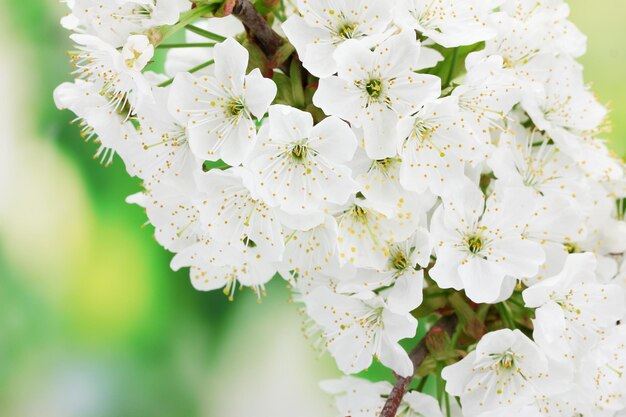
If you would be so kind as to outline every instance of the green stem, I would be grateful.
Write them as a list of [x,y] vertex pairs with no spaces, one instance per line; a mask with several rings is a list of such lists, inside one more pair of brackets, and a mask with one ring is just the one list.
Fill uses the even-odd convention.
[[204,37],[218,42],[222,42],[226,40],[226,37],[225,37],[203,29],[193,25],[189,24],[185,28],[193,33],[197,34]]
[[451,342],[453,347],[457,345],[458,341],[458,337],[459,338],[463,328],[462,326],[457,326],[452,336]]
[[274,12],[274,15],[282,22],[284,22],[286,19],[285,6],[284,0],[280,0],[280,5],[278,9]]
[[437,298],[442,297],[446,297],[450,294],[449,293],[444,291],[439,291],[441,292],[436,292],[426,293],[423,295],[424,299]]
[[212,6],[208,4],[203,5],[199,5],[193,9],[190,10],[181,15],[179,22],[174,25],[165,27],[162,28],[161,37],[158,43],[161,43],[172,36],[176,33],[181,29],[189,25],[195,21],[200,17],[209,13],[211,14]]
[[497,307],[500,313],[502,321],[506,323],[507,327],[511,328],[512,329],[516,329],[516,326],[508,308],[504,302],[497,304]]
[[453,52],[452,57],[451,63],[446,81],[444,89],[450,86],[450,85],[452,81],[458,58],[459,48],[455,48]]
[[[194,73],[209,66],[214,64],[214,60],[210,60],[195,67],[187,71],[189,73]],[[166,87],[172,84],[174,80],[174,78],[170,78],[170,79],[158,85],[158,87]]]
[[423,392],[423,390],[429,378],[429,375],[425,375],[420,381],[416,389],[417,392]]
[[446,417],[451,417],[451,411],[449,394],[446,393],[445,396],[445,403]]
[[519,302],[519,301],[512,298],[511,297],[508,301],[512,303],[518,307],[523,309],[527,309],[523,303]]
[[441,375],[442,367],[441,363],[437,363],[437,371],[436,384],[436,388],[437,398],[440,405],[442,404],[445,383]]
[[213,47],[217,44],[215,43],[177,43],[173,44],[161,44],[156,47],[159,49],[167,49],[184,48],[205,47]]

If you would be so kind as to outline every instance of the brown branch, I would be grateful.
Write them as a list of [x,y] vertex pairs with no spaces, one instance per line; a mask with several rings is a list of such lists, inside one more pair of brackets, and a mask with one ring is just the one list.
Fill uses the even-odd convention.
[[281,38],[270,26],[266,20],[262,17],[249,0],[236,0],[232,8],[232,14],[242,21],[247,30],[253,35],[257,43],[266,56],[271,59],[283,42]]
[[[426,341],[431,333],[445,331],[448,335],[452,335],[458,323],[458,319],[456,315],[452,315],[440,318],[415,348],[410,352],[409,356],[413,364],[415,372],[416,372],[429,353],[426,345]],[[380,417],[395,417],[403,398],[407,391],[408,387],[413,380],[413,376],[407,377],[398,377],[396,382],[381,412]]]

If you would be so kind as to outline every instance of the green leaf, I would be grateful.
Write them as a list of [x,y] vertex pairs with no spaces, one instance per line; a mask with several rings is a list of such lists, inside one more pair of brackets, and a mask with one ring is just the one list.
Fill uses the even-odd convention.
[[456,48],[444,48],[438,45],[433,45],[432,48],[438,51],[444,56],[444,60],[438,63],[435,67],[421,71],[425,73],[439,76],[442,80],[442,90],[446,90],[453,84],[454,80],[465,72],[465,60],[469,54],[484,48],[485,42],[480,42],[475,44]]
[[294,57],[291,61],[290,68],[291,90],[293,98],[293,105],[298,108],[303,109],[305,105],[305,99],[303,83],[302,76],[302,66],[299,60]]
[[223,170],[230,168],[230,165],[227,164],[221,160],[217,160],[219,161],[206,161],[204,162],[202,167],[204,172],[207,172],[214,169]]
[[293,101],[293,96],[291,92],[291,80],[284,74],[275,70],[273,77],[273,81],[277,84],[277,95],[275,101],[276,104],[283,104],[290,105]]
[[425,316],[429,316],[432,312],[446,307],[448,303],[447,295],[446,293],[429,295],[428,297],[425,292],[424,300],[420,306],[416,309],[411,312],[413,316],[420,320]]
[[314,105],[314,104],[311,103],[306,106],[305,111],[309,112],[313,117],[315,123],[319,123],[327,117],[325,113],[319,108]]
[[242,43],[243,46],[248,50],[249,54],[248,72],[258,68],[265,77],[272,74],[272,71],[270,63],[266,55],[256,43],[252,42],[248,39],[244,39]]

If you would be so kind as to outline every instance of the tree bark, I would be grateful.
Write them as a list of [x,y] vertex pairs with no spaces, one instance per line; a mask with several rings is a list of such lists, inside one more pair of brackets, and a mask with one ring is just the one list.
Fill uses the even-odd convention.
[[272,29],[268,23],[258,12],[249,0],[236,0],[232,9],[232,14],[242,21],[247,30],[253,35],[257,43],[266,56],[271,59],[283,42],[280,36]]
[[[398,377],[396,382],[381,412],[380,417],[395,417],[403,398],[407,391],[408,387],[413,380],[413,376],[408,377]],[[427,333],[444,330],[448,335],[452,335],[458,323],[458,319],[456,315],[441,317]],[[414,349],[410,352],[409,356],[414,366],[414,370],[416,371],[429,354],[426,345],[427,334]]]

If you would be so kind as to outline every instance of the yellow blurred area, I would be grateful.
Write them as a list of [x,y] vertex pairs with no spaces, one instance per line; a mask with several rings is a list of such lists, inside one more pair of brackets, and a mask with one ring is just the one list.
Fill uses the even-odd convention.
[[626,35],[626,3],[622,0],[601,0],[597,1],[581,0],[569,0],[571,11],[571,20],[588,36],[588,43],[587,54],[580,60],[585,68],[585,77],[603,104],[607,104],[611,112],[610,117],[613,128],[611,133],[607,135],[613,149],[621,156],[626,155],[626,83],[624,83],[624,76],[626,65],[626,50],[623,46],[623,41]]
[[[65,10],[56,0],[0,1],[0,141],[0,417],[104,417],[125,416],[168,417],[330,417],[329,399],[316,388],[319,380],[338,375],[331,359],[314,351],[301,330],[303,318],[289,301],[284,282],[274,282],[260,306],[252,293],[239,293],[232,304],[220,293],[203,294],[193,290],[184,271],[176,274],[169,269],[170,256],[154,242],[141,209],[125,204],[124,197],[139,190],[138,183],[128,177],[119,163],[107,169],[89,159],[96,146],[82,142],[69,114],[55,110],[51,97],[53,87],[69,78],[65,52],[69,45],[57,22]],[[610,104],[614,129],[609,139],[619,155],[626,153],[626,83],[622,82],[626,66],[626,49],[621,45],[626,35],[626,3],[622,0],[571,0],[572,18],[589,37],[589,51],[583,60],[587,76],[602,102]]]
[[149,259],[142,250],[145,244],[141,236],[128,236],[127,227],[114,222],[91,231],[98,240],[89,242],[91,246],[84,257],[76,260],[74,264],[75,270],[68,283],[68,291],[65,295],[63,308],[73,328],[80,332],[85,332],[90,339],[99,342],[110,340],[116,337],[127,337],[137,330],[144,320],[149,320],[153,299],[150,278],[154,271]]

